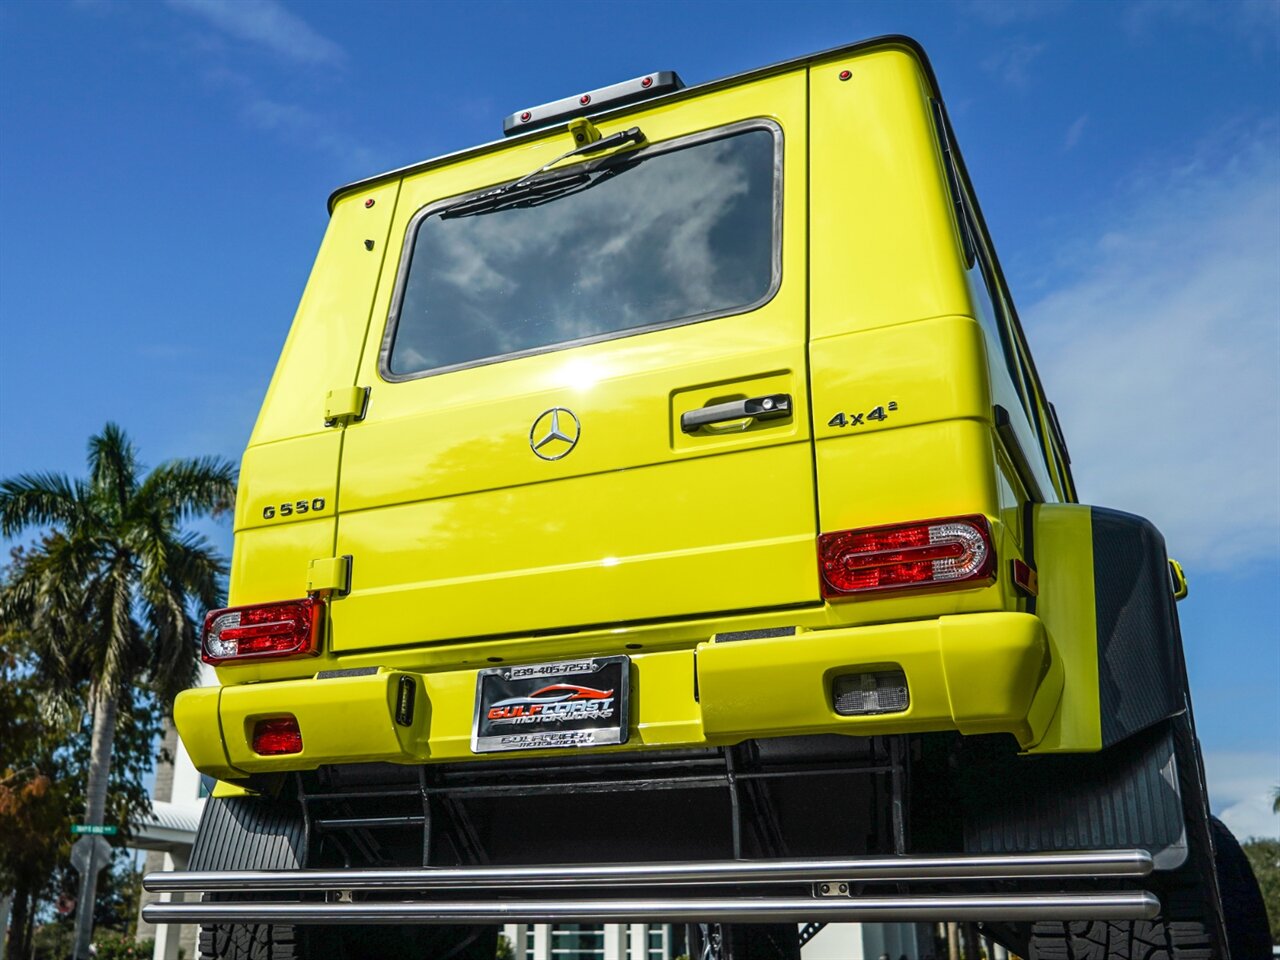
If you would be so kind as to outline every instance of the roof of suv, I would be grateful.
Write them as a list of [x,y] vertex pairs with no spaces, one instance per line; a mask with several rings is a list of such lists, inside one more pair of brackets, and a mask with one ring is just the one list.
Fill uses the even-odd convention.
[[[729,76],[686,87],[645,100],[605,109],[587,115],[593,118],[602,118],[658,103],[669,103],[703,94],[712,90],[786,71],[813,61],[879,47],[892,46],[906,47],[920,60],[936,98],[940,98],[937,81],[927,55],[918,41],[904,35],[891,34],[868,39],[797,57]],[[557,127],[542,127],[415,163],[343,185],[332,192],[327,203],[331,214],[336,202],[342,195],[393,178],[397,178],[472,156],[476,156],[544,135]]]

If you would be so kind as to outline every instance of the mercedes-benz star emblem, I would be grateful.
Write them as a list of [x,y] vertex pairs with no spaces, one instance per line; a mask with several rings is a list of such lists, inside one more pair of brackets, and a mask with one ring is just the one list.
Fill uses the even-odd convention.
[[532,451],[540,458],[551,461],[558,460],[568,455],[578,443],[581,430],[579,420],[572,411],[562,407],[555,407],[545,411],[536,418],[530,430],[529,441]]

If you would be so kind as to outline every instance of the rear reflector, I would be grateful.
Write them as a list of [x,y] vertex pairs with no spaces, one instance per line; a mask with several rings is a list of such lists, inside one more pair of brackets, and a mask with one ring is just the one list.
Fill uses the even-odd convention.
[[298,723],[294,716],[259,721],[255,724],[252,739],[253,752],[263,755],[279,755],[300,753],[304,747]]
[[962,585],[971,586],[994,581],[995,559],[989,524],[984,516],[975,515],[820,534],[818,546],[823,595],[830,600],[884,591]]
[[848,674],[835,677],[833,684],[834,711],[841,716],[870,715],[903,712],[909,707],[909,694],[905,673],[900,669]]
[[323,600],[312,596],[303,599],[211,611],[206,617],[202,637],[202,660],[215,665],[230,660],[274,658],[316,655],[319,651],[319,642],[324,606]]

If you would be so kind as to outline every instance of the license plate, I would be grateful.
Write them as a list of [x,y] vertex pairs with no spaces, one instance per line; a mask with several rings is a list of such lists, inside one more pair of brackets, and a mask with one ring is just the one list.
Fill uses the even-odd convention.
[[471,749],[476,753],[536,749],[588,747],[626,743],[628,732],[629,657],[617,656],[543,664],[498,667],[479,670]]

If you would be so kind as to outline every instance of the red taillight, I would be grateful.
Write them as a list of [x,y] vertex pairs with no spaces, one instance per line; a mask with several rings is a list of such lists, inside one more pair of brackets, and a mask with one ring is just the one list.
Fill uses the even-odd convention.
[[295,717],[286,717],[259,721],[255,724],[252,739],[253,752],[263,755],[276,755],[300,753],[304,747],[298,723]]
[[211,611],[206,617],[202,637],[202,660],[211,664],[246,658],[274,658],[318,654],[324,604],[320,598],[308,597],[303,599]]
[[977,581],[991,582],[994,578],[995,558],[988,521],[983,516],[975,515],[859,529],[819,535],[818,548],[823,595],[830,600],[882,591],[945,586],[960,584],[975,585]]

